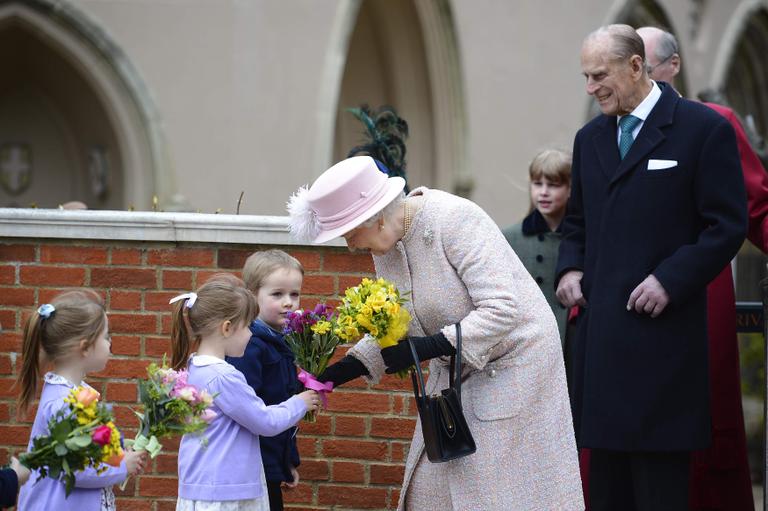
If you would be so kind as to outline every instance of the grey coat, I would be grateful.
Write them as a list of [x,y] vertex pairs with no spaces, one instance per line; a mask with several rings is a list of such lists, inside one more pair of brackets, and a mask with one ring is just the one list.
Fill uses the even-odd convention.
[[[525,234],[523,230],[523,221],[505,229],[502,232],[520,260],[539,286],[555,316],[558,326],[561,342],[565,342],[565,331],[568,313],[568,309],[560,303],[555,294],[555,288],[554,284],[556,267],[561,236],[560,232],[545,231],[533,233],[529,228]],[[526,219],[532,217],[533,213]]]
[[[456,482],[446,486],[434,480],[435,492],[449,492],[455,510],[582,510],[584,505],[561,347],[554,317],[541,292],[488,215],[470,201],[439,191],[420,188],[411,193],[424,195],[424,201],[405,237],[387,254],[373,257],[377,275],[393,282],[402,291],[413,291],[406,306],[414,317],[408,335],[442,334],[455,345],[454,323],[461,322],[463,338],[462,355],[465,366],[462,396],[467,421],[478,446],[475,454],[435,466],[441,473],[440,480]],[[348,352],[366,364],[372,382],[377,382],[385,369],[376,341],[364,338]],[[420,424],[417,424],[405,467],[405,477],[398,507],[402,511],[416,464],[427,463]],[[429,395],[448,386],[448,358],[431,359],[426,391]]]

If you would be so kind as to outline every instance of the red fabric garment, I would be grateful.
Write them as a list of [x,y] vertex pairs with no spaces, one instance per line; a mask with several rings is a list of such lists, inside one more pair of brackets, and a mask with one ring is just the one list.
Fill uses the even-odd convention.
[[731,109],[723,106],[711,103],[704,104],[716,111],[728,120],[735,130],[747,195],[747,202],[749,222],[747,238],[758,248],[765,253],[768,253],[768,175],[759,158],[750,145],[746,134],[737,117]]
[[[708,286],[708,327],[712,429],[712,444],[708,449],[694,452],[692,458],[690,502],[692,510],[753,511],[754,506],[747,455],[741,395],[739,357],[736,330],[735,299],[731,267],[727,266]],[[764,252],[768,252],[768,176],[759,159],[750,146],[746,134],[732,110],[716,104],[705,104],[725,117],[735,129],[747,194],[749,223],[748,239]]]

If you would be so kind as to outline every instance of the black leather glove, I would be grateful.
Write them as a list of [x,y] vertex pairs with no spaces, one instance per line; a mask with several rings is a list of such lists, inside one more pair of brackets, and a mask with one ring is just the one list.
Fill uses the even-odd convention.
[[388,347],[381,350],[381,354],[386,366],[386,373],[391,374],[406,369],[414,364],[413,356],[406,340],[410,340],[414,345],[419,358],[422,361],[442,356],[446,356],[455,354],[455,348],[441,332],[433,335],[424,337],[409,337],[400,341],[397,345]]
[[326,368],[317,378],[321,382],[333,382],[334,388],[338,387],[358,377],[370,374],[363,363],[351,355],[346,355],[342,359]]

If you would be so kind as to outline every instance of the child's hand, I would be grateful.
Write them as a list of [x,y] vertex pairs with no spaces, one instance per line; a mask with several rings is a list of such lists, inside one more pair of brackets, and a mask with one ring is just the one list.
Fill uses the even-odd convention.
[[321,401],[320,397],[318,393],[312,390],[307,390],[297,395],[305,402],[307,408],[307,412],[314,412],[319,408]]
[[136,475],[144,471],[144,466],[146,462],[147,454],[145,451],[141,451],[125,450],[125,461],[128,475]]
[[30,470],[26,467],[22,465],[16,457],[11,457],[11,461],[10,466],[17,474],[18,482],[19,487],[26,483],[30,475]]
[[291,474],[293,478],[293,482],[283,482],[283,486],[289,489],[291,489],[296,488],[300,480],[298,471],[295,467],[291,466],[290,469]]

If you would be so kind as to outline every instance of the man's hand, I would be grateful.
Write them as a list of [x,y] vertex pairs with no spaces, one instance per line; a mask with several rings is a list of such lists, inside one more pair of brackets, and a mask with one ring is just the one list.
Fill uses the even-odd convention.
[[564,274],[560,280],[556,292],[556,296],[561,303],[567,307],[572,307],[577,305],[586,307],[587,303],[582,293],[580,281],[581,282],[584,272],[576,270],[571,270]]
[[661,314],[670,301],[669,295],[655,276],[651,274],[633,290],[630,296],[626,307],[628,311],[633,309],[637,312],[650,314],[653,319]]

